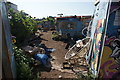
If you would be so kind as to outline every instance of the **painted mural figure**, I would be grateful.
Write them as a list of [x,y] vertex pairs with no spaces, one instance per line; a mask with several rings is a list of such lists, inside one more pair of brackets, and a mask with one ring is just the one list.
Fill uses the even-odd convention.
[[100,21],[99,19],[97,25],[94,35],[94,40],[93,38],[94,42],[93,49],[93,53],[92,57],[93,55],[93,59],[92,63],[95,70],[97,70],[97,66],[98,60],[99,56],[98,58],[100,50],[100,46],[102,34],[104,22],[104,19],[100,19]]
[[109,56],[113,57],[117,64],[119,65],[116,69],[120,70],[120,40],[119,39],[115,39],[113,42],[113,45],[112,45],[114,48],[112,54]]

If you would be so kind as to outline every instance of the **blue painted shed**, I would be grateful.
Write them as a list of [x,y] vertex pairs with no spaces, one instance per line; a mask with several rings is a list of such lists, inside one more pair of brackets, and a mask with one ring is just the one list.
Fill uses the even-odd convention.
[[91,20],[91,16],[87,16],[89,19],[85,20],[84,20],[85,18],[86,19],[84,15],[84,18],[83,20],[82,18],[82,16],[67,16],[65,17],[57,17],[56,20],[57,23],[56,28],[59,33],[60,34],[65,37],[67,33],[68,35],[68,33],[72,36],[81,35],[82,37],[82,29],[87,26],[85,26],[85,21],[89,23],[90,20]]

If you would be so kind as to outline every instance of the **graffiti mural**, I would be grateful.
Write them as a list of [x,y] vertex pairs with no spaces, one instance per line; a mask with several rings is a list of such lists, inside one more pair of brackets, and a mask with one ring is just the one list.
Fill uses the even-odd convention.
[[[120,74],[120,40],[115,38],[115,36],[112,37],[108,38],[110,39],[106,39],[104,48],[103,53],[101,64],[100,71],[100,76],[103,78],[114,78],[115,75],[118,75],[119,72]],[[119,76],[115,76],[117,77]]]
[[104,19],[100,19],[102,20],[98,20],[98,23],[94,34],[93,45],[93,50],[92,57],[92,61],[91,66],[92,64],[92,68],[94,71],[98,71],[97,70],[98,65],[97,67],[98,63],[99,53],[100,51],[101,41],[103,29],[104,23]]
[[112,45],[114,48],[112,53],[111,56],[112,57],[116,60],[117,60],[117,64],[118,62],[119,61],[120,63],[119,59],[120,61],[120,39],[116,39],[113,41],[113,45]]
[[103,53],[101,61],[100,71],[99,74],[101,78],[110,78],[116,80],[120,80],[120,39],[119,35],[120,37],[120,31],[119,33],[120,27],[120,23],[119,25],[120,17],[120,7],[119,3],[115,2],[117,3],[112,3],[111,6],[111,12],[109,17],[108,26],[106,34],[106,37],[104,46]]
[[87,33],[91,34],[87,36],[90,36],[92,40],[90,49],[86,58],[87,61],[90,65],[90,69],[95,76],[100,75],[100,78],[111,78],[117,80],[117,79],[120,80],[120,2],[110,2],[110,0],[105,1],[107,2],[102,2],[102,0],[101,0],[95,4],[95,6],[96,8],[94,13],[92,22],[90,27],[91,27],[89,32]]
[[105,34],[106,24],[107,20],[108,12],[107,13],[109,6],[108,8],[109,4],[109,0],[106,0],[106,2],[102,2],[102,0],[96,0],[95,9],[92,22],[91,21],[90,30],[88,33],[92,40],[91,42],[91,46],[87,56],[86,59],[88,64],[89,62],[90,66],[90,71],[91,71],[93,75],[97,76],[99,72],[100,65],[101,59],[102,56],[101,56],[103,48],[102,46],[103,46],[105,36],[104,32]]

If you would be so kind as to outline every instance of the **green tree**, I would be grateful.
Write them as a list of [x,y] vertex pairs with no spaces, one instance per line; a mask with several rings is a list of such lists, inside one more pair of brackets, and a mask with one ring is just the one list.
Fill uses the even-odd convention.
[[18,45],[19,45],[27,39],[31,37],[31,35],[33,35],[37,29],[37,23],[38,23],[35,19],[35,18],[30,17],[32,16],[27,15],[22,11],[15,13],[17,12],[13,12],[15,11],[11,8],[9,8],[8,13],[8,14],[10,21],[11,31],[12,35],[16,36],[17,44]]

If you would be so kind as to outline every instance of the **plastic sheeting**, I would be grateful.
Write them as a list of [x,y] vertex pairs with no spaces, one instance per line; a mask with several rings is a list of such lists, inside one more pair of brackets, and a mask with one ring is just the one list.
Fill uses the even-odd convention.
[[48,56],[45,54],[41,54],[39,53],[34,55],[35,59],[41,62],[42,62],[43,65],[47,66],[48,61],[46,60],[48,60]]

